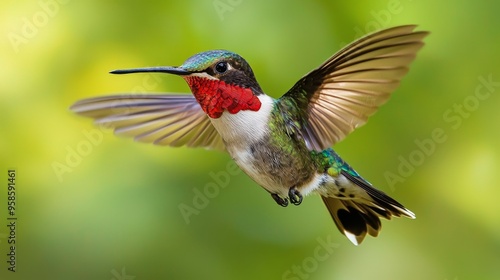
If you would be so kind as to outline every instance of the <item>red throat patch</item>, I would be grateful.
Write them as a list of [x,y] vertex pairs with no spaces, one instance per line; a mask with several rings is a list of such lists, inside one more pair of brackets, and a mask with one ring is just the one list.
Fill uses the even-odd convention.
[[260,100],[255,96],[250,88],[244,88],[225,83],[224,81],[210,79],[194,76],[184,77],[190,87],[192,92],[205,113],[212,118],[219,118],[226,109],[230,114],[235,114],[242,110],[258,111],[261,106]]

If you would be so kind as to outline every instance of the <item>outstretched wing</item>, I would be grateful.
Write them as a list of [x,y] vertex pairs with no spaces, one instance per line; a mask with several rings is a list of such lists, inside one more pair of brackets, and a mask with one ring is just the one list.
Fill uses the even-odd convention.
[[429,33],[422,31],[413,31],[416,25],[409,25],[386,29],[364,37],[352,43],[331,57],[318,68],[312,71],[298,81],[279,101],[283,104],[293,104],[302,109],[299,113],[302,120],[301,127],[301,133],[309,149],[319,151],[326,149],[341,140],[356,128],[364,124],[367,120],[380,106],[386,102],[408,70],[408,66],[415,57],[417,52],[423,45],[422,39]]
[[78,114],[95,119],[96,123],[114,129],[116,134],[120,135],[131,136],[138,141],[152,143],[159,145],[198,147],[202,147],[221,150],[225,149],[222,139],[208,118],[192,95],[114,95],[87,99],[76,102],[70,109]]

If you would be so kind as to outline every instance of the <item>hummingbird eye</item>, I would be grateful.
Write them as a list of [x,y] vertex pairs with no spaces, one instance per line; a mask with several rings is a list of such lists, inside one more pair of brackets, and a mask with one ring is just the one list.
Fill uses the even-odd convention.
[[216,64],[215,69],[218,73],[222,74],[226,72],[228,68],[227,62],[220,62]]

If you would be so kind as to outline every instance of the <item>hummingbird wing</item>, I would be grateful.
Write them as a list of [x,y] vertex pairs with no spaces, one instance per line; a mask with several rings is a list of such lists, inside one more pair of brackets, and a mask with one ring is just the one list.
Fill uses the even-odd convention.
[[367,120],[380,106],[386,102],[408,70],[408,66],[415,57],[417,52],[424,44],[421,40],[429,33],[422,31],[413,31],[416,25],[406,25],[387,29],[366,36],[350,44],[332,56],[320,66],[303,77],[279,100],[281,106],[289,108],[300,108],[298,114],[301,121],[301,134],[308,148],[312,150],[321,151],[340,141],[356,128],[364,124]]
[[72,111],[84,116],[93,118],[97,124],[114,129],[115,133],[119,135],[132,136],[136,141],[172,146],[203,147],[225,151],[224,143],[208,117],[202,110],[193,95],[114,95],[80,100],[70,107]]

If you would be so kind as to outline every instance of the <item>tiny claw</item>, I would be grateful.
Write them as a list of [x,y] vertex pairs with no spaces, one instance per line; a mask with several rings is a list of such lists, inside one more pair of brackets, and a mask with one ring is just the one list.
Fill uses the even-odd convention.
[[297,190],[295,186],[289,189],[289,198],[291,203],[297,206],[300,205],[303,199],[303,197],[301,193]]
[[287,207],[288,205],[288,200],[287,198],[283,198],[278,195],[279,194],[273,193],[271,195],[273,199],[274,199],[277,204],[283,207]]

